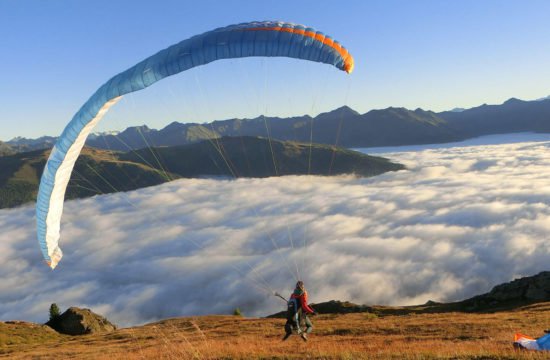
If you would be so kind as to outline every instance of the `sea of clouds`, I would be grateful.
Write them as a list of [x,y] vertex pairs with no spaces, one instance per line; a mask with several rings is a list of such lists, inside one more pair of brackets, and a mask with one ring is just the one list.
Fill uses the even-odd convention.
[[261,316],[282,310],[286,305],[273,292],[288,296],[298,278],[303,280],[310,294],[310,301],[347,300],[357,303],[399,305],[424,303],[428,300],[445,301],[458,300],[489,291],[494,285],[547,270],[550,260],[550,141],[531,142],[431,148],[385,153],[386,157],[406,165],[408,169],[371,178],[295,176],[261,179],[185,179],[146,189],[65,202],[60,245],[66,255],[53,272],[43,263],[35,235],[34,207],[28,206],[0,211],[0,320],[47,321],[49,305],[56,302],[62,310],[70,306],[88,307],[123,327],[169,317],[205,314],[228,314],[238,307],[248,316]]

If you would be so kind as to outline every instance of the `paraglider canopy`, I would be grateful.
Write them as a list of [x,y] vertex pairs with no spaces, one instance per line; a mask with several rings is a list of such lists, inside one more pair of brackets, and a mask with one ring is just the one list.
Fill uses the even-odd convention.
[[514,344],[524,349],[533,350],[550,350],[550,334],[547,334],[537,339],[518,333],[514,337]]
[[109,109],[125,94],[141,90],[164,78],[204,64],[223,59],[258,56],[265,57],[287,57],[328,64],[348,73],[352,73],[354,66],[354,59],[345,48],[329,36],[306,26],[278,21],[265,21],[238,24],[220,28],[189,38],[158,52],[112,78],[99,88],[74,116],[58,139],[45,166],[41,180],[36,204],[37,227],[37,237],[45,260],[52,269],[56,267],[63,254],[58,245],[60,234],[60,221],[63,209],[64,195],[75,163],[90,132]]

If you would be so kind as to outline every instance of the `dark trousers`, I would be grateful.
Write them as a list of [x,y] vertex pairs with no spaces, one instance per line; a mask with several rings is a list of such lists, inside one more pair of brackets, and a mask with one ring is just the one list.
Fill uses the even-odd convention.
[[300,333],[304,330],[300,329],[305,325],[305,332],[309,334],[313,331],[313,326],[311,321],[308,316],[302,313],[301,312],[298,316],[298,321],[291,319],[287,319],[287,321],[285,325],[285,330],[287,334],[291,334],[293,329]]

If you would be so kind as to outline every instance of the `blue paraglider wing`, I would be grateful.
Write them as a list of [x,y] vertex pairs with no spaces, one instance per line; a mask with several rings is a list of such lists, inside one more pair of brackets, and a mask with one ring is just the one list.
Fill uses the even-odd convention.
[[45,260],[53,270],[61,258],[62,252],[58,245],[60,234],[60,221],[63,209],[63,200],[73,167],[89,134],[110,107],[114,105],[124,94],[141,90],[164,78],[198,66],[222,59],[257,56],[278,57],[288,57],[329,64],[349,73],[353,70],[354,60],[347,50],[336,41],[320,32],[302,25],[273,21],[238,24],[216,29],[188,39],[162,50],[112,78],[99,88],[74,116],[64,130],[53,149],[47,162],[41,180],[36,204],[37,227],[37,237]]

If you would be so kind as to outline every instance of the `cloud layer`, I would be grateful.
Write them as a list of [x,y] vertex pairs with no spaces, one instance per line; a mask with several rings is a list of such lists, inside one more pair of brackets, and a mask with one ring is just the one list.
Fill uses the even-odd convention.
[[67,202],[63,216],[61,246],[66,255],[53,273],[43,264],[34,232],[34,208],[30,206],[0,211],[0,320],[21,319],[40,322],[46,321],[49,305],[55,301],[62,309],[71,306],[88,307],[123,326],[169,317],[213,313],[230,313],[238,306],[247,315],[264,315],[281,310],[282,301],[269,294],[275,290],[287,296],[297,278],[304,280],[314,303],[338,298],[359,303],[400,305],[422,303],[430,299],[440,301],[458,300],[488,291],[496,284],[549,269],[550,253],[550,142],[526,142],[514,144],[463,146],[384,154],[407,165],[409,169],[372,178],[291,176],[278,178],[225,180],[207,179],[180,180],[152,188]]

